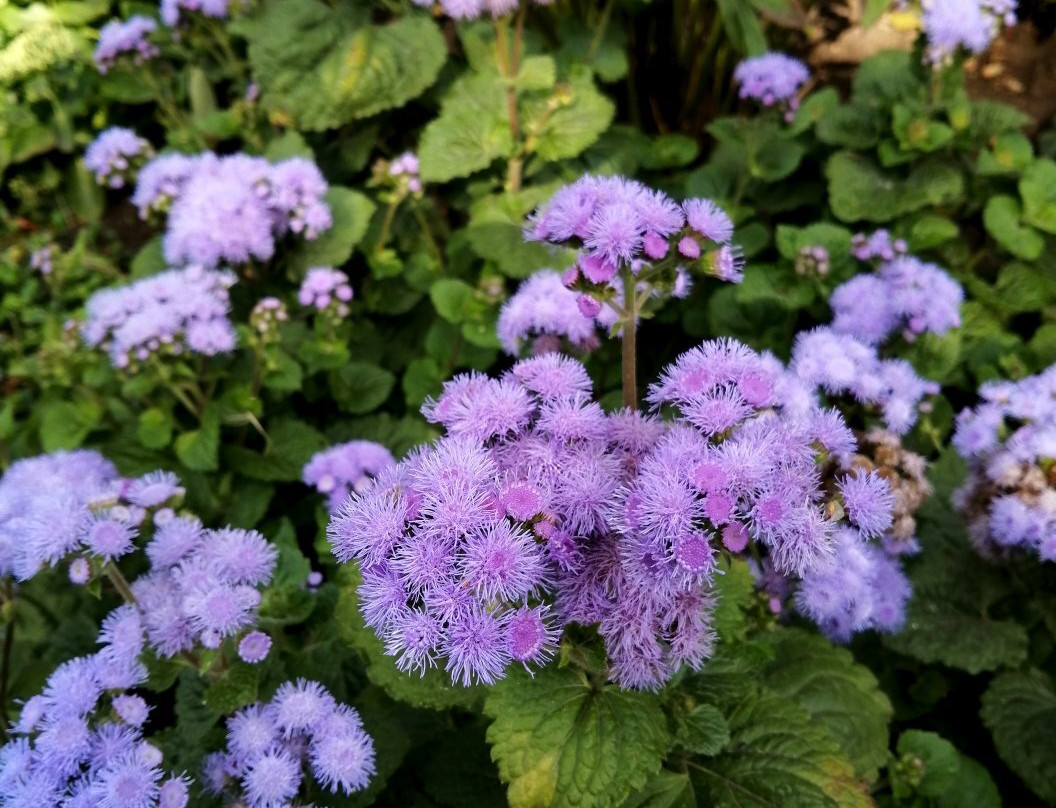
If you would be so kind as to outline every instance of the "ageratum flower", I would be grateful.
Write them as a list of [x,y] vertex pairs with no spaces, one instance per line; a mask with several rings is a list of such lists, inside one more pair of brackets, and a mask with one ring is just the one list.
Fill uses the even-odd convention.
[[980,389],[981,403],[974,408],[964,410],[957,416],[953,445],[969,465],[967,480],[954,496],[955,505],[968,517],[971,536],[978,550],[988,557],[999,558],[1019,552],[1035,553],[1044,561],[1056,561],[1056,487],[1051,467],[1056,454],[1056,366],[1051,366],[1040,374],[1014,382],[987,382]]
[[97,44],[94,54],[94,60],[100,73],[105,75],[124,55],[129,55],[133,64],[139,66],[159,55],[160,51],[150,40],[149,35],[157,29],[157,24],[154,19],[140,15],[135,15],[124,21],[110,20],[100,30]]
[[922,0],[923,13],[922,18],[926,43],[924,59],[934,67],[949,65],[957,55],[963,51],[974,54],[984,51],[1004,26],[1013,26],[1016,22],[1016,0]]
[[243,0],[161,0],[159,11],[163,23],[168,26],[173,27],[182,22],[182,18],[190,14],[196,13],[214,19],[223,19],[228,17],[232,10],[242,5]]
[[133,176],[136,169],[152,156],[153,151],[149,142],[137,135],[133,130],[122,127],[112,127],[102,131],[89,146],[85,153],[85,167],[94,173],[97,183],[110,188],[122,188]]
[[229,304],[228,288],[235,282],[234,274],[192,266],[184,269],[166,271],[120,287],[104,289],[92,295],[86,303],[86,319],[81,329],[82,338],[88,346],[106,348],[115,367],[126,368],[160,354],[179,355],[185,351],[210,356],[234,350],[236,339],[234,328],[228,318]]
[[594,321],[583,316],[577,303],[577,294],[565,286],[559,274],[551,270],[541,270],[522,282],[516,293],[504,303],[499,315],[497,332],[504,349],[513,356],[518,356],[523,341],[531,340],[532,353],[536,355],[560,350],[564,341],[577,350],[590,351],[600,345]]
[[746,59],[739,63],[734,72],[734,80],[740,87],[739,94],[741,98],[752,98],[767,107],[778,105],[790,112],[795,111],[799,105],[798,93],[803,84],[810,78],[808,67],[799,60],[782,53],[771,52],[759,56]]
[[[517,9],[519,4],[518,0],[439,0],[439,4],[444,14],[456,20],[470,20],[478,18],[486,13],[495,18],[508,15]],[[434,0],[412,0],[416,5],[426,8],[431,8],[434,4]],[[552,0],[534,0],[536,5],[548,5]]]
[[336,512],[352,492],[361,490],[376,476],[396,463],[391,453],[383,445],[370,441],[350,441],[315,454],[304,467],[302,474],[303,481],[328,497],[328,507],[331,513]]
[[353,299],[353,290],[346,273],[327,267],[317,267],[308,269],[298,291],[298,302],[305,307],[313,308],[321,312],[327,312],[339,319],[347,317],[349,310],[348,302]]

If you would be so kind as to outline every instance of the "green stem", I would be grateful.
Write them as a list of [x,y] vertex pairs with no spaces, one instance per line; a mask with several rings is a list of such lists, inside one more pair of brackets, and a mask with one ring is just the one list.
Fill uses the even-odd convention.
[[604,38],[611,13],[614,4],[614,0],[606,0],[592,40],[584,56],[584,61],[588,64],[592,62],[600,45]]
[[507,18],[494,19],[493,24],[495,29],[497,61],[499,72],[506,81],[505,91],[510,131],[514,152],[508,163],[505,190],[511,193],[519,192],[521,186],[523,165],[521,130],[514,80],[519,70],[519,64],[523,24],[523,6],[518,18],[514,41],[512,59],[508,39],[509,27]]
[[636,293],[636,279],[629,269],[623,269],[623,280],[624,310],[622,340],[622,389],[624,406],[635,411],[638,405],[636,374],[636,336],[638,308]]
[[386,211],[377,242],[374,250],[375,254],[380,254],[384,248],[388,240],[391,228],[393,223],[396,210],[401,200],[400,196],[396,196],[390,203]]
[[116,589],[126,602],[134,606],[138,605],[134,595],[127,580],[116,566],[111,562],[107,562],[102,568]]
[[415,204],[412,209],[413,213],[430,250],[436,259],[439,267],[442,271],[444,264],[443,255],[431,231],[428,221],[420,209]]
[[[15,631],[15,623],[13,607],[9,619],[6,623],[4,630],[4,640],[2,656],[0,663],[0,721],[0,737],[6,738],[6,728],[9,722],[9,717],[7,708],[10,670]],[[14,589],[13,584],[10,580],[5,583],[4,601],[5,605],[9,603],[14,607]]]

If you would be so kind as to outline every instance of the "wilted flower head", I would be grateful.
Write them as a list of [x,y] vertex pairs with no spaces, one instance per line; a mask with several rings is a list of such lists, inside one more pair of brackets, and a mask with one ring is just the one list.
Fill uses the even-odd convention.
[[112,127],[101,132],[89,146],[85,154],[85,167],[93,172],[99,184],[111,188],[121,188],[132,178],[137,168],[151,156],[153,151],[149,142],[139,136],[131,129],[120,127]]
[[133,64],[138,66],[159,55],[160,51],[149,39],[149,35],[156,30],[157,24],[154,19],[140,15],[135,15],[125,20],[110,20],[99,31],[99,36],[94,55],[96,65],[100,73],[105,74],[123,55],[130,54]]

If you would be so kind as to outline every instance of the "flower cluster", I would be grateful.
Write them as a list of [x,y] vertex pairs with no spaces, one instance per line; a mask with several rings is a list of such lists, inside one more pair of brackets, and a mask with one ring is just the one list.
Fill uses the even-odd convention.
[[[445,15],[457,20],[470,20],[479,18],[486,13],[495,18],[509,15],[519,7],[519,0],[439,0],[439,5]],[[426,8],[432,8],[436,0],[412,0],[416,5]],[[548,5],[553,0],[534,0],[537,5]]]
[[112,127],[101,132],[86,150],[84,159],[86,168],[94,174],[97,182],[103,186],[116,189],[124,187],[132,178],[136,169],[152,156],[153,150],[149,142],[137,135],[133,130],[121,127]]
[[0,803],[9,806],[74,806],[183,808],[188,802],[188,779],[182,775],[166,777],[161,767],[162,751],[143,737],[143,728],[150,709],[143,697],[126,692],[146,682],[148,673],[138,659],[143,647],[143,633],[135,607],[125,605],[107,616],[99,637],[102,648],[94,654],[67,661],[50,674],[42,693],[26,701],[8,742],[0,748]]
[[90,346],[106,347],[114,367],[127,368],[158,353],[177,355],[186,351],[209,356],[233,350],[236,343],[235,331],[228,318],[229,306],[228,288],[235,282],[234,274],[191,266],[183,269],[165,271],[122,287],[103,289],[92,295],[86,303],[86,319],[81,329],[82,339]]
[[739,250],[730,245],[734,227],[728,215],[708,199],[688,199],[680,206],[663,193],[626,178],[585,175],[574,183],[558,190],[530,219],[524,238],[579,249],[578,261],[564,274],[564,284],[582,293],[578,303],[584,316],[596,318],[605,302],[615,302],[622,310],[623,304],[617,300],[617,275],[626,267],[639,283],[648,281],[654,295],[665,290],[678,297],[688,292],[687,266],[726,281],[739,282],[743,276],[743,259]]
[[165,25],[173,27],[181,23],[181,17],[191,13],[197,13],[213,19],[223,19],[228,17],[233,7],[237,7],[243,4],[245,0],[161,0],[159,10],[161,18]]
[[[520,352],[523,340],[531,340],[531,352],[536,355],[550,351],[560,351],[565,343],[577,351],[588,352],[598,347],[599,343],[594,320],[585,318],[579,308],[576,294],[565,286],[560,275],[552,270],[541,270],[522,282],[517,291],[503,305],[498,318],[497,333],[503,347],[510,355],[517,356]],[[607,319],[606,313],[598,315],[599,322]],[[614,312],[606,305],[605,310],[614,316]]]
[[396,463],[392,455],[383,445],[370,441],[356,440],[334,446],[313,456],[305,466],[302,473],[303,481],[328,497],[328,506],[331,513],[336,512],[353,491],[360,491],[375,477]]
[[[834,313],[833,330],[851,335],[868,344],[879,345],[898,331],[908,342],[925,332],[941,334],[960,325],[960,306],[963,300],[963,291],[960,285],[938,266],[906,254],[904,246],[891,245],[883,230],[854,248],[855,255],[882,259],[875,273],[858,275],[835,289],[829,301]],[[884,233],[885,239],[876,239]]]
[[798,94],[800,89],[810,76],[807,66],[797,59],[778,52],[772,52],[746,59],[738,64],[734,72],[734,80],[740,87],[739,94],[741,98],[752,98],[767,107],[778,105],[786,110],[786,114],[790,114],[798,108],[799,101]]
[[970,464],[966,483],[954,494],[954,503],[968,516],[972,540],[986,556],[997,557],[1018,549],[1034,552],[1044,561],[1056,561],[1056,476],[1053,471],[1056,454],[1056,365],[1039,374],[1014,382],[987,382],[980,390],[981,403],[976,408],[963,410],[957,417],[953,445]]
[[124,21],[113,20],[105,24],[100,30],[94,58],[98,71],[105,75],[118,61],[124,55],[131,55],[133,63],[139,66],[159,55],[160,51],[150,40],[149,36],[158,28],[154,19],[140,15],[135,15]]
[[49,276],[53,271],[54,267],[53,263],[55,250],[53,246],[47,245],[32,252],[30,258],[30,268],[39,272],[43,276]]
[[419,175],[419,158],[412,152],[405,152],[388,164],[388,172],[391,177],[404,180],[408,191],[414,193],[421,193],[422,185]]
[[[624,687],[653,688],[662,685],[680,665],[699,666],[712,650],[711,585],[719,550],[742,554],[751,542],[776,570],[792,579],[830,567],[839,528],[862,544],[889,529],[894,498],[882,477],[859,469],[839,476],[832,496],[822,486],[822,459],[853,455],[856,440],[838,414],[800,403],[801,383],[776,360],[729,341],[715,341],[681,356],[649,390],[654,407],[674,410],[673,422],[626,411],[607,416],[591,398],[590,380],[581,364],[555,352],[521,361],[499,380],[472,374],[456,377],[422,411],[448,432],[437,444],[413,454],[353,496],[330,524],[330,540],[339,561],[357,560],[362,570],[360,608],[402,670],[422,670],[442,660],[456,683],[494,682],[510,662],[541,663],[549,656],[560,624],[597,624],[609,655],[609,675]],[[798,406],[785,413],[786,397]]]
[[897,256],[904,255],[908,249],[907,243],[901,239],[893,239],[889,231],[881,228],[868,235],[861,233],[855,234],[852,240],[852,254],[858,261],[867,261],[877,259],[884,261],[891,261]]
[[830,267],[830,256],[828,250],[822,246],[815,245],[802,247],[795,258],[794,271],[799,275],[822,278],[827,277]]
[[346,273],[327,267],[309,268],[298,290],[298,301],[301,305],[331,314],[338,320],[348,316],[349,310],[348,302],[353,299],[353,291]]
[[303,785],[305,763],[319,786],[331,793],[351,794],[366,788],[375,770],[374,745],[355,709],[340,703],[318,682],[301,679],[280,686],[270,702],[253,704],[239,711],[227,721],[227,751],[206,758],[205,774],[208,788],[215,794],[221,794],[238,784],[240,793],[238,804],[261,808],[291,804]]
[[280,324],[287,321],[289,317],[286,305],[279,299],[275,297],[265,297],[258,301],[250,313],[250,325],[261,337],[270,338],[277,338],[277,331]]
[[908,432],[916,422],[924,397],[938,393],[940,386],[920,377],[909,363],[900,359],[881,359],[875,347],[849,334],[840,332],[830,327],[821,327],[797,334],[793,347],[790,369],[810,389],[819,389],[832,398],[848,395],[862,405],[878,409],[887,429],[899,436]]
[[143,166],[132,200],[144,218],[152,212],[168,211],[168,223],[162,244],[167,262],[175,266],[193,263],[212,268],[223,263],[241,264],[254,260],[269,260],[274,254],[277,240],[291,233],[312,240],[332,226],[331,211],[324,198],[329,186],[314,163],[304,158],[292,158],[273,164],[262,158],[239,154],[222,157],[207,152],[197,155],[162,155]]
[[922,0],[922,21],[926,41],[925,58],[928,63],[936,67],[949,65],[962,50],[974,54],[984,51],[1004,26],[1015,26],[1017,0]]
[[53,566],[79,546],[88,503],[100,495],[109,493],[118,482],[118,475],[114,466],[95,451],[80,450],[69,452],[61,452],[15,461],[0,479],[0,575],[26,580],[32,577],[45,565]]

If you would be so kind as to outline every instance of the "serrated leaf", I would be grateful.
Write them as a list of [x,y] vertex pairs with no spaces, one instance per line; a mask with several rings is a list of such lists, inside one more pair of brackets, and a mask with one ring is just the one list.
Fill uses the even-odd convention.
[[1018,200],[1008,195],[1001,194],[991,197],[984,208],[983,219],[987,232],[1003,247],[1015,256],[1029,260],[1036,260],[1041,254],[1044,248],[1044,237],[1031,227],[1021,222],[1022,213]]
[[424,128],[419,144],[420,175],[424,182],[445,182],[455,178],[467,176],[490,165],[494,159],[511,156],[514,148],[502,79],[495,74],[471,73],[454,82],[442,101],[440,114]]
[[579,65],[572,68],[569,77],[556,90],[562,102],[555,108],[551,108],[551,98],[532,104],[525,104],[524,123],[526,151],[537,155],[544,160],[553,161],[575,157],[598,140],[611,123],[615,114],[615,104],[596,89],[591,71],[587,67]]
[[1046,158],[1035,160],[1025,171],[1019,183],[1019,190],[1023,203],[1023,221],[1048,233],[1056,234],[1056,162]]
[[697,802],[692,782],[687,774],[664,770],[650,779],[644,787],[635,793],[624,804],[620,808],[696,808]]
[[557,669],[552,666],[536,673],[535,678],[513,667],[507,677],[492,688],[485,703],[485,713],[495,719],[487,734],[501,779],[509,784],[508,799],[511,808],[547,808],[551,806],[581,806],[585,808],[606,808],[620,804],[634,790],[642,787],[651,775],[658,771],[670,741],[664,716],[655,695],[622,690],[612,685],[591,684],[583,674],[570,668]]
[[1026,136],[1017,131],[1003,134],[996,137],[989,148],[980,152],[976,164],[976,173],[981,176],[997,176],[1017,174],[1029,165],[1033,158],[1033,146]]
[[819,140],[827,144],[862,150],[872,148],[878,143],[883,132],[883,121],[874,110],[852,105],[832,106],[818,118],[815,129]]
[[1016,313],[1042,310],[1056,300],[1056,281],[1051,272],[1038,266],[1033,266],[1014,262],[1002,268],[993,289],[996,303],[1003,311]]
[[312,240],[303,240],[287,253],[287,264],[294,272],[303,272],[312,267],[338,267],[345,263],[365,234],[375,207],[374,203],[361,193],[342,187],[331,187],[324,198],[332,211],[333,226]]
[[749,605],[755,592],[755,584],[747,564],[739,560],[732,560],[714,579],[714,588],[717,601],[713,615],[712,623],[720,638],[731,638],[741,633],[746,625],[745,611]]
[[387,370],[367,362],[350,362],[330,375],[330,388],[335,401],[342,410],[354,414],[363,414],[375,409],[385,402],[391,392],[396,380],[395,376]]
[[693,759],[688,765],[694,782],[707,798],[706,804],[715,808],[771,808],[789,806],[800,808],[869,808],[872,804],[866,788],[855,779],[851,764],[840,755],[836,742],[799,706],[778,695],[764,691],[750,696],[734,706],[727,715],[732,739],[723,753],[715,758]]
[[909,239],[909,246],[912,251],[921,251],[939,246],[959,236],[959,226],[953,221],[944,217],[935,215],[921,215],[914,220],[910,230]]
[[522,60],[519,71],[513,80],[514,85],[519,91],[540,90],[549,90],[553,88],[556,82],[556,63],[552,57],[543,55],[531,55]]
[[937,808],[1002,808],[1002,800],[997,787],[986,768],[972,758],[961,754],[959,758],[960,765],[955,779],[937,799]]
[[781,629],[771,634],[770,641],[775,650],[774,658],[763,671],[763,680],[768,688],[801,706],[830,733],[859,776],[873,783],[887,760],[888,726],[894,710],[870,670],[857,664],[847,650],[834,646],[822,637],[794,629]]
[[256,701],[258,697],[258,690],[261,676],[259,666],[245,664],[236,664],[210,683],[203,696],[204,703],[209,709],[219,714],[230,714]]
[[79,401],[53,401],[44,405],[40,423],[40,438],[43,449],[48,452],[79,448],[89,433],[99,424],[103,414],[101,406],[92,399],[84,399]]
[[249,41],[249,61],[262,90],[262,103],[275,115],[291,118],[301,130],[324,130],[401,105],[422,93],[434,82],[446,57],[446,46],[436,24],[424,16],[407,16],[385,25],[368,25],[359,13],[344,7],[338,12],[315,0],[283,0],[260,5],[258,12],[232,26]]
[[699,704],[687,714],[677,719],[676,744],[692,753],[708,756],[713,756],[721,752],[729,741],[729,728],[721,712],[711,704]]
[[1056,723],[1056,689],[1050,676],[1036,669],[1003,673],[993,680],[982,698],[981,718],[991,732],[999,754],[1008,766],[1019,775],[1034,792],[1047,802],[1056,802],[1056,747],[1053,743],[1053,728]]

